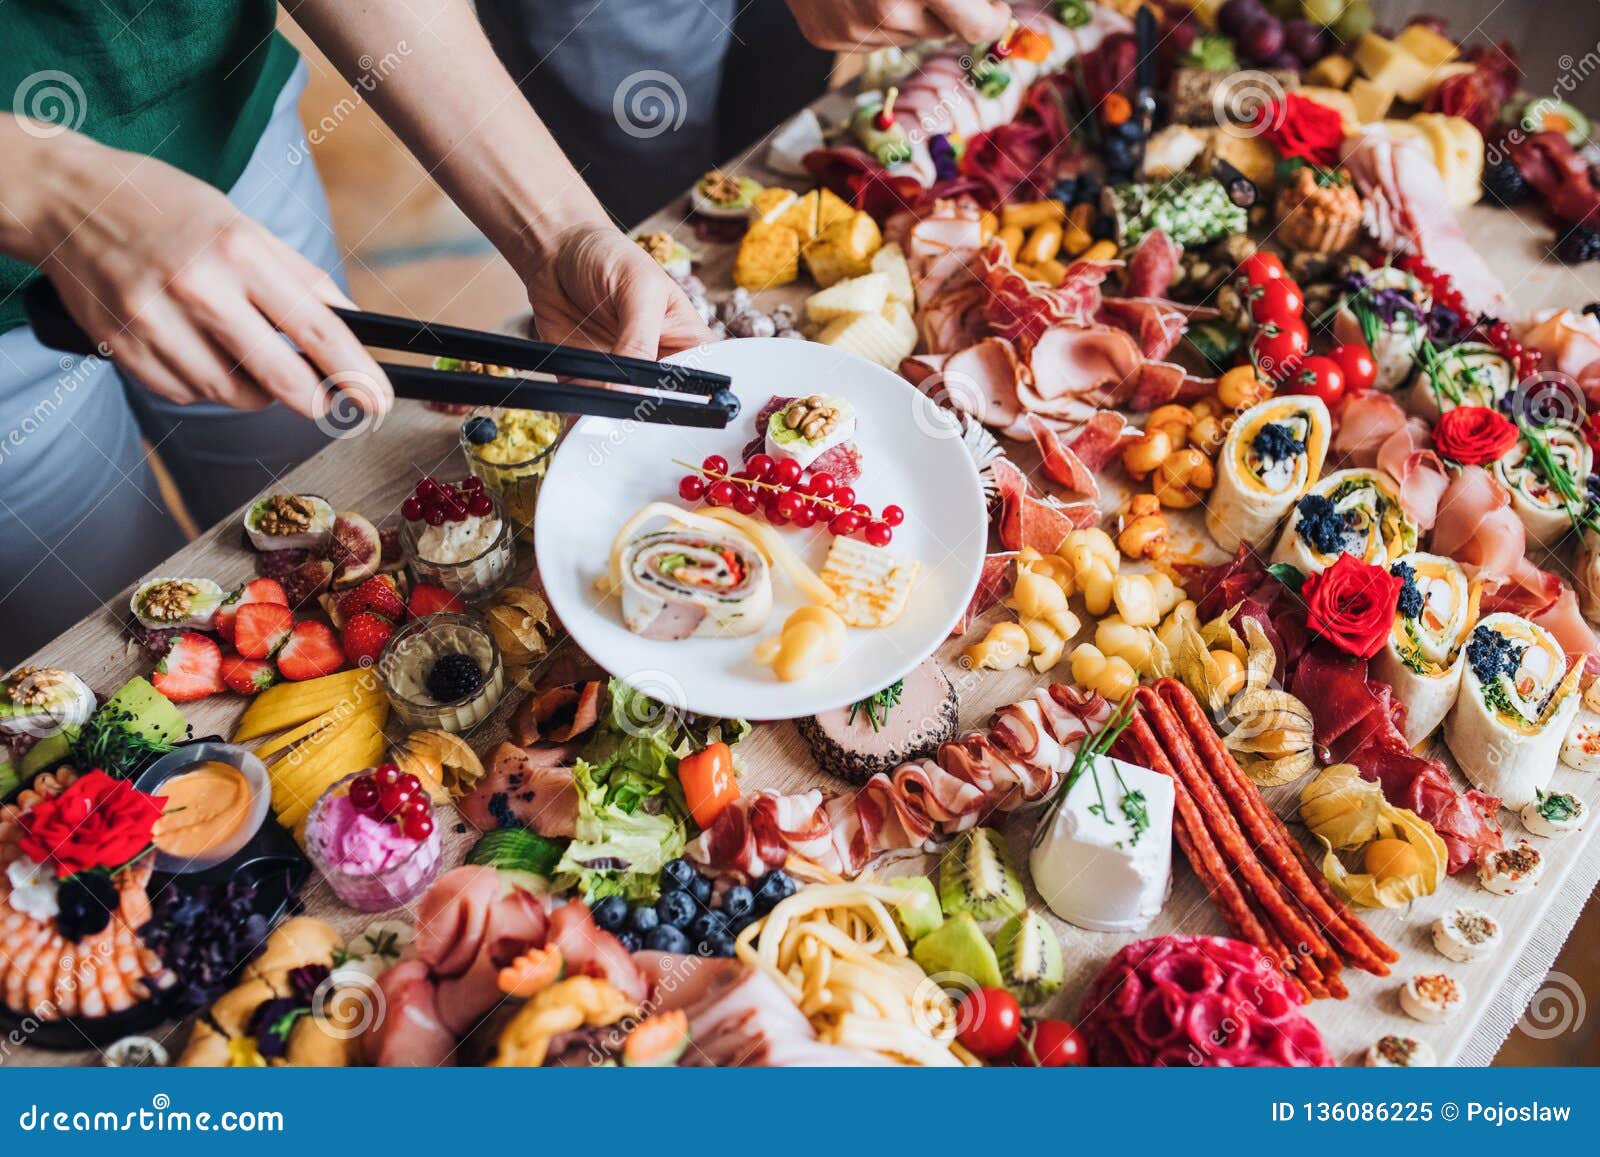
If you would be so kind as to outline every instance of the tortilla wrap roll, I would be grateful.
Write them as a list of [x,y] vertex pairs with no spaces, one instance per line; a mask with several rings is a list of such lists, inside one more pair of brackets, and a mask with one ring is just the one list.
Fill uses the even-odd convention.
[[[1569,510],[1569,502],[1585,503],[1584,485],[1593,467],[1593,452],[1579,428],[1571,423],[1559,422],[1539,428],[1541,447],[1532,446],[1526,434],[1521,435],[1513,449],[1491,465],[1492,474],[1510,493],[1513,507],[1524,524],[1529,542],[1552,547],[1574,529]],[[1563,484],[1577,494],[1563,494]],[[1551,477],[1564,471],[1565,479]]]
[[1465,648],[1477,620],[1480,589],[1469,581],[1460,565],[1448,557],[1416,551],[1398,558],[1389,569],[1406,580],[1386,645],[1372,660],[1372,675],[1391,686],[1407,709],[1403,733],[1408,744],[1415,748],[1442,723],[1457,698],[1466,661]]
[[1206,525],[1214,540],[1231,555],[1241,543],[1264,544],[1296,501],[1311,487],[1321,473],[1331,436],[1332,420],[1323,400],[1309,395],[1286,395],[1261,402],[1243,412],[1228,433],[1218,458],[1217,482],[1207,502]]
[[755,633],[764,625],[772,610],[771,574],[764,555],[749,539],[736,531],[714,532],[678,528],[637,533],[623,548],[621,560],[623,618],[628,629],[645,637],[674,640],[697,636],[737,637]]
[[1321,573],[1345,552],[1368,564],[1387,568],[1393,560],[1416,549],[1418,528],[1403,508],[1398,490],[1389,475],[1377,469],[1355,468],[1333,472],[1316,483],[1297,502],[1272,554],[1271,562],[1292,564],[1304,574]]

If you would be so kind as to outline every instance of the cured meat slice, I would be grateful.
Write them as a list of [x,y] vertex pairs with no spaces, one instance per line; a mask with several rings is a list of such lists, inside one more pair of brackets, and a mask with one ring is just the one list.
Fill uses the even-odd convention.
[[1001,338],[991,337],[950,355],[937,373],[925,378],[918,386],[936,401],[960,412],[967,413],[989,426],[1007,426],[1019,419],[1023,410],[1018,396],[1023,372],[1012,344]]
[[1123,384],[1133,379],[1142,366],[1143,359],[1137,344],[1127,332],[1110,326],[1055,324],[1042,331],[1033,344],[1028,363],[1032,381],[1024,403],[1035,412],[1045,412],[1062,399],[1082,400],[1098,407],[1116,397]]
[[951,632],[953,637],[966,633],[975,619],[997,603],[1009,587],[1008,576],[1017,556],[1017,551],[1004,551],[986,554],[977,586],[961,618]]
[[1133,298],[1157,298],[1165,296],[1177,271],[1183,250],[1163,229],[1152,229],[1143,236],[1128,259],[1124,285],[1127,296]]
[[1008,460],[1002,459],[995,462],[993,469],[999,493],[1000,509],[997,521],[997,537],[1007,550],[1015,551],[1027,546],[1044,553],[1053,553],[1072,530],[1093,526],[1099,521],[1100,513],[1095,503],[1088,501],[1065,504],[1051,497],[1035,494],[1023,474]]
[[490,754],[487,775],[458,803],[463,817],[481,832],[508,826],[521,826],[550,838],[570,838],[575,835],[579,804],[571,767],[577,756],[578,745],[523,747],[509,741],[500,743]]

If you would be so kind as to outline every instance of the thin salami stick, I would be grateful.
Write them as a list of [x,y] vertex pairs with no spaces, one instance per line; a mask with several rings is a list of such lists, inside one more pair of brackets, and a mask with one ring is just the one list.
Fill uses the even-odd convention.
[[1215,784],[1205,770],[1178,717],[1153,690],[1141,687],[1137,693],[1160,741],[1196,801],[1218,846],[1228,855],[1270,919],[1283,934],[1288,944],[1305,944],[1325,972],[1337,971],[1341,963],[1336,952],[1284,893],[1281,883],[1265,869]]
[[1213,778],[1232,804],[1235,816],[1271,863],[1276,873],[1312,917],[1330,936],[1353,965],[1379,976],[1389,975],[1386,963],[1399,957],[1358,919],[1315,868],[1279,816],[1269,807],[1257,787],[1248,779],[1209,721],[1197,699],[1185,684],[1166,678],[1155,685],[1157,694],[1175,710],[1215,770]]
[[[1129,725],[1116,742],[1119,747],[1126,746],[1130,761],[1163,774],[1174,782],[1176,819],[1175,832],[1181,850],[1230,929],[1241,939],[1276,956],[1267,933],[1236,882],[1226,870],[1225,864],[1208,834],[1196,806],[1140,711],[1136,710],[1131,715]],[[1287,959],[1280,956],[1280,964],[1287,964]]]

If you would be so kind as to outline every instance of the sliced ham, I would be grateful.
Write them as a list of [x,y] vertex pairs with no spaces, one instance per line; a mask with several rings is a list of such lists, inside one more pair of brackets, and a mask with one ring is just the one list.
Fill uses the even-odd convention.
[[571,771],[579,749],[577,744],[524,747],[505,740],[491,752],[486,776],[458,803],[463,817],[480,831],[488,831],[505,826],[521,826],[550,838],[571,838],[575,833],[579,802]]
[[1521,332],[1520,339],[1526,347],[1539,350],[1543,355],[1542,369],[1571,377],[1583,389],[1590,410],[1600,410],[1600,319],[1592,313],[1563,309],[1540,311]]
[[986,425],[1004,427],[1020,419],[1022,411],[1019,395],[1022,383],[1023,371],[1011,342],[991,336],[948,356],[939,372],[924,379],[918,386],[934,400],[961,412],[970,414]]
[[1124,286],[1127,296],[1134,298],[1157,298],[1165,296],[1177,272],[1183,250],[1163,229],[1152,229],[1142,237],[1128,260]]
[[436,1005],[436,989],[426,964],[418,959],[400,962],[382,974],[377,983],[382,1003],[382,1015],[372,1018],[361,1039],[362,1052],[367,1065],[386,1067],[440,1067],[452,1064],[457,1045],[456,1035],[443,1023]]
[[645,977],[626,949],[616,937],[596,925],[587,905],[577,901],[570,901],[551,913],[545,947],[557,948],[562,952],[568,975],[587,975],[605,980],[634,1001],[642,1003],[648,995],[648,985]]
[[1102,325],[1055,324],[1044,330],[1038,337],[1029,356],[1031,387],[1024,387],[1025,406],[1036,413],[1048,413],[1065,400],[1085,401],[1096,408],[1118,394],[1122,386],[1136,377],[1144,361],[1136,341],[1124,330]]
[[1009,576],[1017,555],[1017,551],[1002,551],[986,555],[977,586],[961,618],[952,631],[952,637],[966,633],[975,619],[997,603],[1009,587]]
[[1481,466],[1467,466],[1456,469],[1440,500],[1430,549],[1459,561],[1470,577],[1483,579],[1491,590],[1497,589],[1525,558],[1525,532],[1521,519],[1512,507],[1510,494]]
[[1096,321],[1123,329],[1136,338],[1144,357],[1155,360],[1166,358],[1177,345],[1185,333],[1190,319],[1196,311],[1187,311],[1159,297],[1104,297],[1096,314]]

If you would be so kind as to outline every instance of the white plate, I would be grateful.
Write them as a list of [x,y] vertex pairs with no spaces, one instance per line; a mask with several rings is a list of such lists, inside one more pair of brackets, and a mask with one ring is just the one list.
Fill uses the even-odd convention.
[[[541,490],[534,527],[538,569],[553,609],[575,642],[605,669],[660,701],[698,713],[766,720],[801,717],[855,702],[898,680],[935,650],[949,634],[976,588],[986,548],[987,520],[979,479],[952,417],[894,374],[853,354],[794,339],[762,338],[725,341],[680,354],[672,361],[731,376],[743,409],[726,430],[700,430],[588,417],[577,422],[559,447]],[[778,631],[788,614],[808,600],[774,567],[774,611],[763,630],[754,636],[659,641],[632,634],[622,623],[619,600],[597,594],[594,582],[604,574],[613,537],[633,513],[649,501],[679,502],[676,485],[687,471],[671,459],[695,463],[716,452],[736,464],[754,432],[754,417],[773,394],[799,396],[816,392],[844,396],[857,410],[864,469],[854,489],[875,510],[897,503],[907,514],[888,550],[923,564],[908,606],[896,624],[877,630],[850,630],[842,661],[803,680],[783,683],[751,657],[757,641]],[[805,531],[784,529],[785,538],[815,570],[821,568],[832,537],[821,525]]]

